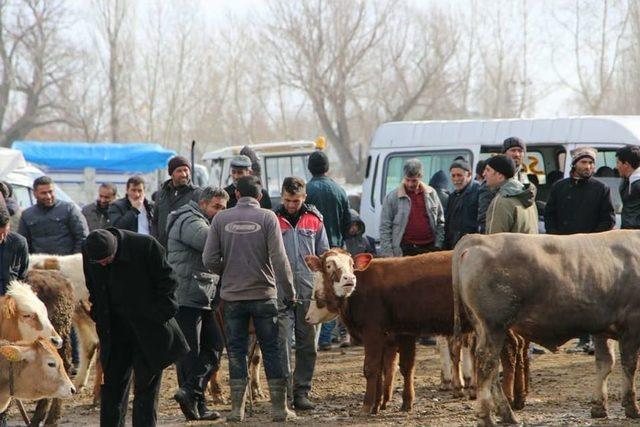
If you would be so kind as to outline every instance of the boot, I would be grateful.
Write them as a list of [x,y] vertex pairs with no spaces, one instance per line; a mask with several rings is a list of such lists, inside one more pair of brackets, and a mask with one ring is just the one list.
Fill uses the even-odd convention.
[[286,379],[269,379],[268,384],[270,393],[270,397],[272,405],[273,422],[286,422],[297,418],[296,413],[287,408],[286,393]]
[[174,398],[179,404],[181,410],[188,421],[197,420],[199,419],[199,416],[197,406],[197,400],[193,395],[183,388],[179,388],[177,392],[175,393]]
[[199,396],[197,399],[197,407],[199,415],[199,420],[218,420],[221,416],[219,412],[208,409],[206,405],[206,401],[204,396]]
[[315,409],[315,404],[314,404],[310,401],[306,395],[300,395],[294,397],[294,406],[296,410],[311,410]]
[[245,408],[247,385],[247,377],[242,379],[230,379],[230,393],[232,408],[231,413],[227,417],[227,422],[240,422],[244,421]]

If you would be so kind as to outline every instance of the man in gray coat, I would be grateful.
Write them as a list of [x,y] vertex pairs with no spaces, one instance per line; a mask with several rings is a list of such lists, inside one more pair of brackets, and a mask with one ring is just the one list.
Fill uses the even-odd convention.
[[227,421],[243,421],[248,375],[247,368],[248,333],[249,323],[252,319],[263,355],[264,365],[268,381],[274,422],[282,422],[297,417],[286,406],[286,377],[282,368],[278,334],[278,311],[285,309],[295,301],[295,292],[291,268],[287,259],[278,221],[274,212],[260,208],[261,186],[257,176],[245,176],[237,180],[236,195],[238,202],[236,207],[221,212],[213,219],[202,258],[205,267],[217,274],[222,274],[220,295],[224,303],[224,315],[228,354],[232,409]]
[[219,276],[208,272],[202,262],[202,255],[210,225],[210,220],[220,211],[225,210],[229,197],[225,190],[211,187],[204,187],[198,202],[191,201],[169,215],[167,228],[168,232],[168,260],[177,277],[178,284],[176,296],[179,307],[176,319],[190,347],[190,352],[176,362],[176,366],[179,388],[174,397],[178,402],[187,420],[214,420],[220,417],[219,413],[206,409],[204,392],[211,374],[219,368],[220,358],[224,345],[224,340],[216,322],[212,304]]
[[381,252],[382,256],[389,257],[410,256],[441,249],[444,239],[444,211],[436,191],[431,187],[422,182],[423,174],[423,169],[421,161],[415,158],[406,160],[403,166],[404,178],[399,187],[387,194],[384,201],[381,216],[380,232]]
[[110,206],[115,200],[117,196],[117,187],[111,183],[102,183],[98,189],[98,196],[95,202],[85,205],[81,211],[88,223],[89,231],[100,229],[108,228],[110,224],[108,211]]
[[86,220],[77,206],[70,202],[56,200],[54,182],[49,176],[43,176],[34,180],[33,190],[37,203],[24,211],[21,217],[18,232],[28,240],[29,253],[39,253],[67,255],[81,252],[83,243],[89,232]]

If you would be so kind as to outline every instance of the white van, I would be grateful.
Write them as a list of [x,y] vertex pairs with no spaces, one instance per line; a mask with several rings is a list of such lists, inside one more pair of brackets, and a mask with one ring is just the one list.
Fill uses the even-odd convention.
[[458,120],[452,121],[398,122],[385,123],[378,128],[373,136],[367,160],[360,212],[369,236],[379,239],[379,228],[382,203],[386,194],[400,184],[402,177],[402,165],[407,158],[418,157],[423,163],[426,183],[437,171],[444,171],[449,176],[448,169],[454,158],[463,155],[474,167],[479,160],[501,151],[502,141],[508,137],[515,136],[522,138],[527,144],[526,166],[529,177],[538,187],[538,200],[546,201],[551,186],[557,179],[568,176],[571,161],[569,153],[575,147],[588,145],[597,148],[596,176],[610,187],[616,213],[620,212],[621,204],[618,190],[620,179],[617,174],[615,152],[618,148],[627,144],[640,145],[640,116],[586,116],[580,117],[549,119]]

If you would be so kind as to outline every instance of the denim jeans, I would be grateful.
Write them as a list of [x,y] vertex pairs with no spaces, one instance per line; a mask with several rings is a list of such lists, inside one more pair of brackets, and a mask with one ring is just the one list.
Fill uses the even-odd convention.
[[231,379],[244,379],[248,377],[247,366],[248,338],[249,321],[252,319],[259,344],[262,352],[267,379],[284,379],[285,375],[282,368],[280,349],[278,338],[278,311],[276,299],[264,299],[266,300],[224,301],[224,321],[227,340],[229,363],[229,374]]
[[322,324],[320,332],[319,343],[320,345],[325,344],[331,344],[332,338],[332,332],[336,325],[336,320],[332,320],[332,321],[325,323]]

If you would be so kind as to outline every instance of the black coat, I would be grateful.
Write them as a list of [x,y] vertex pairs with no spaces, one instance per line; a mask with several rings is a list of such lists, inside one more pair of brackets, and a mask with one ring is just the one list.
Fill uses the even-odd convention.
[[129,321],[133,334],[137,340],[149,369],[153,371],[162,370],[188,352],[189,347],[174,317],[179,307],[175,297],[176,283],[172,271],[166,260],[164,248],[152,237],[114,228],[107,228],[118,240],[118,248],[115,259],[112,263],[105,267],[87,261],[86,247],[83,247],[84,270],[90,301],[92,305],[91,315],[95,322],[101,346],[101,361],[105,367],[109,362],[111,337],[123,332],[111,328],[110,320],[115,312]]
[[29,265],[29,255],[27,241],[23,236],[13,232],[9,232],[1,245],[3,246],[2,257],[2,267],[1,271],[3,288],[1,290],[0,295],[4,295],[6,289],[11,281],[16,280],[25,280]]
[[619,190],[620,192],[621,198],[623,205],[621,213],[621,228],[626,229],[640,229],[640,180],[636,180],[629,186],[629,178],[623,179]]
[[[108,211],[109,219],[111,226],[120,229],[138,232],[138,216],[141,212],[132,206],[128,198],[124,197],[111,204]],[[153,219],[153,204],[146,199],[144,199],[144,204],[146,211],[149,224],[150,234],[154,236],[156,235],[155,226]]]
[[455,191],[449,195],[445,219],[445,237],[443,249],[448,250],[453,249],[456,244],[464,235],[478,232],[478,213],[480,184],[472,180],[461,192]]
[[615,224],[615,215],[609,187],[595,178],[582,179],[566,178],[555,183],[552,188],[544,212],[545,227],[547,234],[562,234],[591,233],[611,230]]
[[[236,188],[234,184],[233,183],[223,189],[229,194],[229,200],[227,203],[227,209],[235,207],[237,203],[237,199],[235,193]],[[272,203],[269,195],[266,189],[262,188],[261,193],[262,193],[262,197],[259,203],[261,208],[272,210]]]
[[172,180],[170,179],[162,184],[160,190],[158,190],[153,212],[154,235],[166,250],[168,242],[167,223],[168,216],[171,212],[176,210],[192,200],[198,202],[202,189],[196,186],[191,181],[186,185],[177,188],[173,186]]

